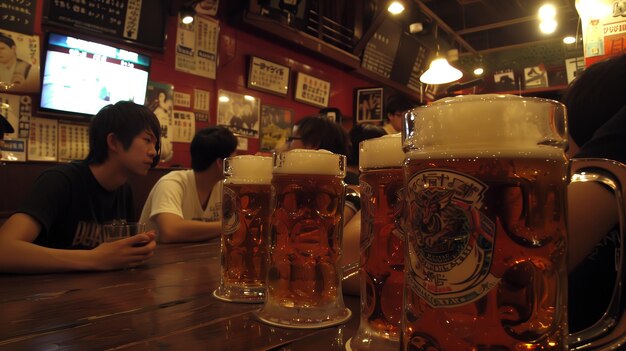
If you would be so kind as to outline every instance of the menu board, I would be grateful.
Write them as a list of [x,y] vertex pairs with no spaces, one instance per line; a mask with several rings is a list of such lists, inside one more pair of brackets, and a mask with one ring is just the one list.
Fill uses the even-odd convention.
[[33,35],[36,0],[0,0],[0,28],[2,28],[15,32]]
[[167,15],[167,7],[161,1],[145,0],[124,0],[74,1],[46,0],[44,7],[43,19],[44,23],[70,28],[86,33],[98,34],[119,41],[130,42],[139,46],[162,51],[164,47]]
[[400,43],[394,62],[391,74],[391,79],[396,82],[400,83],[415,91],[420,91],[420,85],[419,78],[426,69],[428,63],[427,61],[431,50],[416,38],[408,33],[403,33],[401,38]]
[[367,44],[363,54],[362,63],[362,67],[379,75],[386,78],[390,78],[394,62],[400,41],[402,30],[399,24],[391,19],[386,19],[372,37]]

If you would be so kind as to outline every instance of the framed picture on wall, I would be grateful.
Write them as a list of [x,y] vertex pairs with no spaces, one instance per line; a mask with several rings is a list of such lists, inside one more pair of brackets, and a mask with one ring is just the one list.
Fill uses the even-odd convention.
[[355,109],[356,123],[375,123],[383,121],[383,111],[382,107],[383,95],[383,88],[367,88],[363,89],[356,89]]
[[293,121],[295,115],[294,110],[276,106],[261,105],[261,126],[260,149],[263,151],[271,151],[283,146],[286,142],[288,137],[291,136]]
[[260,108],[261,100],[257,98],[248,95],[244,95],[220,89],[218,92],[217,121],[217,125],[227,126],[234,134],[247,137],[258,138],[259,136]]
[[317,78],[301,72],[298,72],[297,76],[294,100],[319,107],[326,107],[328,106],[330,91],[330,82]]
[[247,87],[253,89],[285,96],[288,94],[290,73],[290,68],[276,63],[253,56],[251,56],[250,60],[248,76]]

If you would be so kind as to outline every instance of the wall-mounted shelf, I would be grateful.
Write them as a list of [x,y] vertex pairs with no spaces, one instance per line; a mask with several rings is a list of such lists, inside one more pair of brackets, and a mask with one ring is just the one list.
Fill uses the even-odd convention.
[[254,30],[257,35],[259,30],[272,37],[273,39],[278,38],[289,45],[295,45],[300,49],[304,49],[313,54],[321,60],[335,64],[340,64],[346,71],[366,80],[370,81],[375,85],[388,87],[413,99],[419,99],[419,92],[414,91],[406,86],[380,76],[361,67],[360,57],[340,49],[316,37],[280,22],[249,11],[244,11],[243,18],[243,26]]

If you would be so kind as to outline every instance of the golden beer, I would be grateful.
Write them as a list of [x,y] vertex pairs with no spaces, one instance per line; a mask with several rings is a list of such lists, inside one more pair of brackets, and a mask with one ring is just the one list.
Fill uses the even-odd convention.
[[566,161],[561,152],[548,152],[522,157],[481,158],[471,157],[438,158],[432,155],[426,159],[410,158],[407,162],[406,174],[408,183],[411,235],[407,245],[411,263],[407,270],[406,306],[403,345],[403,350],[565,350],[567,337],[566,298],[566,233],[564,212]]
[[269,218],[271,169],[272,162],[270,157],[250,156],[238,156],[225,159],[224,164],[225,179],[223,186],[222,216],[221,259],[221,280],[220,287],[214,292],[215,296],[223,300],[238,302],[263,302],[265,295],[265,280],[267,272],[267,234]]
[[566,256],[567,240],[565,210],[568,167],[565,155],[565,111],[562,105],[549,100],[498,95],[459,97],[437,101],[430,106],[417,108],[409,112],[404,132],[406,197],[408,212],[407,248],[403,323],[401,350],[457,351],[462,350],[568,350]]
[[349,345],[352,350],[397,350],[399,346],[400,324],[402,313],[402,306],[404,274],[404,217],[404,176],[402,167],[404,159],[401,137],[397,134],[363,141],[360,146],[361,230],[360,260],[361,312],[359,328]]
[[350,318],[350,311],[344,307],[341,288],[342,273],[338,265],[341,254],[345,186],[343,182],[345,157],[321,150],[293,150],[275,155],[272,185],[273,197],[270,221],[269,252],[269,265],[267,279],[267,295],[265,303],[258,315],[260,319],[268,323],[287,327],[304,328],[337,324]]

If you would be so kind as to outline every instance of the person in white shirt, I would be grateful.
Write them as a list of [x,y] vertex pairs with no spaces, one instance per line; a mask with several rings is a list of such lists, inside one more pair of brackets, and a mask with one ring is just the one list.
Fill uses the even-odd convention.
[[156,229],[158,240],[164,243],[203,241],[219,237],[221,233],[221,211],[223,168],[223,159],[235,155],[238,140],[227,128],[219,126],[212,126],[200,130],[193,138],[190,147],[192,170],[185,170],[173,171],[162,177],[155,185],[148,196],[141,215],[140,222],[146,223],[147,229]]

